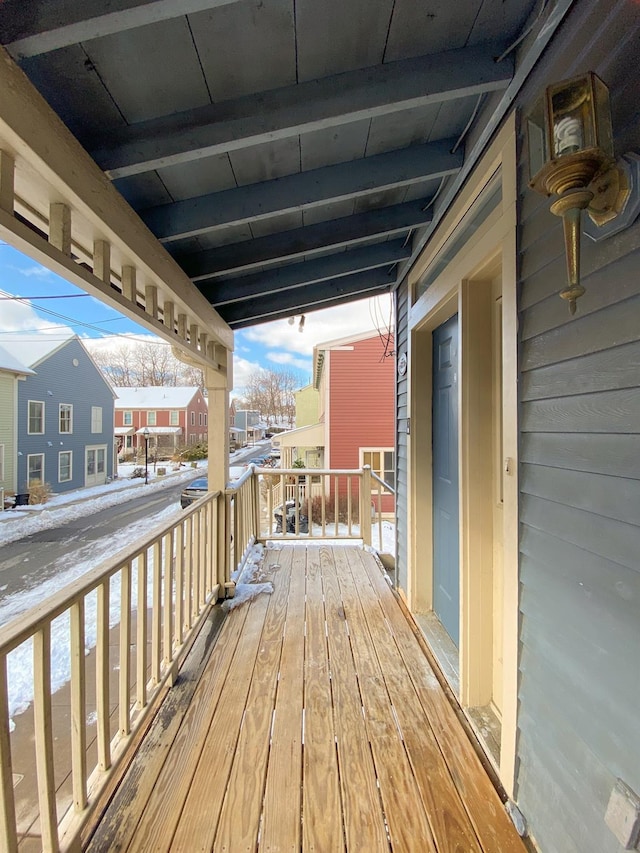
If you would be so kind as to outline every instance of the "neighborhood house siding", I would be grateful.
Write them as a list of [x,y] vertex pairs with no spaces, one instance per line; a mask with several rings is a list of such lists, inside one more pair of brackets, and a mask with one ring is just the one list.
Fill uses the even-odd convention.
[[[83,347],[77,340],[71,341],[34,366],[35,374],[20,382],[18,388],[18,463],[17,491],[28,491],[28,457],[44,454],[43,481],[49,484],[54,493],[85,487],[86,447],[104,448],[104,478],[113,471],[113,394]],[[44,401],[45,430],[43,434],[28,434],[28,400]],[[59,452],[70,452],[72,456],[72,478],[64,482],[59,482]],[[60,433],[60,403],[72,405],[72,433]],[[101,418],[97,418],[95,409],[101,409]],[[100,431],[92,431],[98,424],[100,420]]]
[[0,459],[0,487],[7,491],[15,491],[15,462],[14,462],[16,442],[15,431],[15,415],[16,395],[15,386],[16,380],[14,376],[5,374],[0,371],[0,444],[2,457]]
[[[640,326],[640,223],[600,243],[582,240],[582,281],[587,290],[572,318],[558,294],[567,281],[560,220],[550,214],[548,201],[528,190],[526,166],[521,161],[520,290],[520,367],[521,509],[520,567],[521,611],[517,799],[544,853],[615,853],[622,849],[603,819],[617,777],[640,794],[639,676],[640,622],[640,394],[639,386]],[[640,150],[640,132],[634,99],[614,102],[614,125],[628,128],[624,147]],[[599,32],[598,53],[603,56],[622,38],[621,23],[610,20]],[[550,79],[564,79],[582,71],[563,64],[574,52],[565,48]],[[624,73],[623,53],[599,73],[608,83]]]
[[[333,349],[328,352],[329,410],[329,467],[336,469],[355,469],[361,467],[360,450],[395,449],[394,405],[394,373],[395,361],[393,356],[384,357],[384,345],[379,336],[348,344],[349,349]],[[393,499],[387,495],[382,498],[382,507],[385,512],[393,508]],[[340,486],[346,490],[346,480]],[[354,483],[353,492],[355,497],[356,487]]]

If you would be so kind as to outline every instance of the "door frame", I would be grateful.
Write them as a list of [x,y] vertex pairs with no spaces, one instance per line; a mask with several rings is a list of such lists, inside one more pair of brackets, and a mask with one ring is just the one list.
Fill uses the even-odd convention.
[[[459,666],[462,709],[484,704],[490,679],[487,667],[493,656],[492,632],[487,625],[487,602],[492,600],[491,577],[493,534],[489,503],[482,485],[486,464],[474,438],[479,423],[486,423],[486,403],[477,392],[479,374],[491,358],[490,340],[487,353],[486,315],[490,308],[490,281],[500,274],[502,278],[502,371],[503,463],[509,470],[503,478],[504,504],[502,622],[503,675],[501,742],[499,776],[509,796],[513,795],[516,749],[518,646],[517,316],[516,285],[516,170],[515,121],[513,117],[504,127],[449,214],[443,220],[428,248],[409,275],[409,294],[497,170],[501,170],[502,200],[438,277],[409,309],[409,411],[411,430],[408,440],[408,488],[409,522],[407,604],[414,614],[433,610],[431,410],[432,398],[432,331],[457,312],[459,316],[459,393],[460,585],[461,600]],[[482,446],[493,441],[489,432]]]

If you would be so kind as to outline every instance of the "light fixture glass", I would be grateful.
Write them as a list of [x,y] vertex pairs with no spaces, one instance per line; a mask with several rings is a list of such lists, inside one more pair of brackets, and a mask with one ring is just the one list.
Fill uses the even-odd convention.
[[301,315],[299,324],[298,329],[298,330],[301,334],[304,330],[305,320],[305,316]]
[[546,196],[558,196],[551,206],[551,212],[563,218],[567,262],[568,286],[559,294],[568,301],[571,314],[575,313],[577,299],[586,291],[580,282],[580,253],[581,213],[586,210],[593,221],[600,226],[615,218],[625,206],[629,193],[625,172],[615,165],[608,89],[601,79],[591,71],[583,76],[550,85],[527,118],[528,150],[531,188]]

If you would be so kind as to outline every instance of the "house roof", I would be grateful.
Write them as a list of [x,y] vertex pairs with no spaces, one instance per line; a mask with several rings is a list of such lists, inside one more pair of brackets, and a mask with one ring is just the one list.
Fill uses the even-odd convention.
[[33,368],[74,339],[80,340],[73,335],[61,340],[59,335],[51,336],[41,332],[37,335],[14,333],[1,333],[0,338],[0,345],[5,348],[24,365]]
[[34,371],[21,362],[18,358],[2,346],[0,346],[0,371],[4,371],[21,375],[29,375],[34,374]]
[[117,398],[115,402],[115,408],[131,410],[142,409],[167,409],[186,408],[197,394],[202,392],[198,387],[186,386],[165,387],[161,386],[151,386],[147,387],[116,387]]
[[146,426],[136,430],[136,435],[144,435],[147,430],[149,435],[163,435],[172,434],[177,435],[182,433],[182,427],[178,426]]
[[315,0],[252,2],[236,0],[120,1],[105,5],[97,0],[66,0],[65,4],[3,0],[0,41],[103,172],[220,316],[234,329],[357,299],[367,294],[392,290],[404,277],[477,162],[572,1],[542,4],[537,0],[479,0],[418,2],[414,0]]
[[325,438],[325,425],[322,423],[316,423],[284,432],[278,435],[278,441],[280,446],[285,446],[289,447],[298,446],[324,446]]

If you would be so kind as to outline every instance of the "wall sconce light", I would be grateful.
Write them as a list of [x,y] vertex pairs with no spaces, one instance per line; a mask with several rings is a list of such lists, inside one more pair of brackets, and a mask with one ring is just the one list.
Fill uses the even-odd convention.
[[[591,221],[603,234],[595,237],[592,228],[588,231],[590,237],[596,240],[621,230],[636,218],[638,205],[628,205],[633,190],[637,189],[640,160],[631,153],[616,163],[613,152],[613,137],[607,85],[591,71],[583,76],[550,85],[527,119],[530,187],[545,196],[559,196],[550,207],[551,212],[562,217],[567,261],[568,285],[559,295],[568,301],[571,314],[575,313],[577,299],[586,292],[580,281],[580,240],[582,228],[582,211],[586,210]],[[612,226],[608,224],[624,213],[624,219]]]

